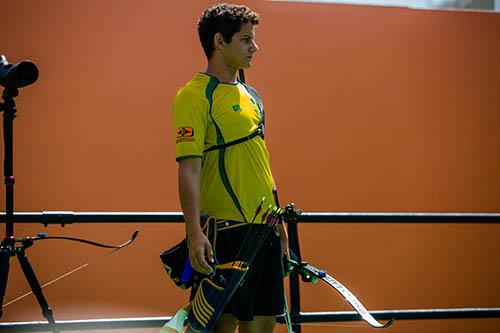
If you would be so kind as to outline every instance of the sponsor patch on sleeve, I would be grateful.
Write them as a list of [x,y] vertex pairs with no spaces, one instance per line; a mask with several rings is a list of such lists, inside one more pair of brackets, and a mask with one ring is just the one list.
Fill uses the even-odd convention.
[[195,140],[194,135],[194,131],[192,127],[179,127],[177,130],[177,137],[176,141],[177,143],[184,142],[194,142]]

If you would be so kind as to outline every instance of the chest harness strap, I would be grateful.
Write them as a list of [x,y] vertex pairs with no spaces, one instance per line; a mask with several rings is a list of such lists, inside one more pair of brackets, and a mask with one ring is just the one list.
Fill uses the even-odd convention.
[[264,124],[260,123],[255,131],[253,132],[249,135],[245,137],[234,140],[227,143],[220,144],[212,146],[204,150],[204,152],[208,152],[222,149],[251,140],[257,136],[264,138]]

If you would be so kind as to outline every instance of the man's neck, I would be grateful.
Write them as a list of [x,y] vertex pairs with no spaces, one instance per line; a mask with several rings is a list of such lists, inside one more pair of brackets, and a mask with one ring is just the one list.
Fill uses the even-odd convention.
[[236,83],[236,76],[238,69],[236,68],[230,67],[220,62],[215,59],[210,59],[206,68],[205,73],[215,77],[221,82],[226,83]]

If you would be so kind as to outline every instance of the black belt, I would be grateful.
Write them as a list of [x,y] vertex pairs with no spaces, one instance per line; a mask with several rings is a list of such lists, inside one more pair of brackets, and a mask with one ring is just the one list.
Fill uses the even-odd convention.
[[221,231],[229,229],[246,225],[248,225],[248,223],[238,221],[230,220],[218,220],[216,221],[217,227],[217,231]]

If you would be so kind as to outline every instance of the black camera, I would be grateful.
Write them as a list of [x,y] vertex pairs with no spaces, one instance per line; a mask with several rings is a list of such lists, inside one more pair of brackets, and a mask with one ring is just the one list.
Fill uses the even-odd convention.
[[0,85],[4,87],[16,88],[20,88],[34,83],[38,78],[38,68],[33,62],[29,61],[22,61],[16,64],[10,64],[7,59],[4,55],[0,55]]

